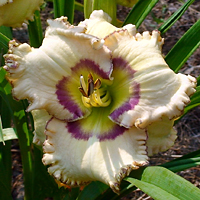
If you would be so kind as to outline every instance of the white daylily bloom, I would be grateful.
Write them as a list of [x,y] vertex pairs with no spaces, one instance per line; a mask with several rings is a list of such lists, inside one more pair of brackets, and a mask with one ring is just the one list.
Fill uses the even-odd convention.
[[[13,96],[18,99],[27,99],[31,102],[27,110],[46,110],[52,117],[45,126],[45,133],[47,137],[44,143],[44,152],[43,163],[49,166],[48,171],[59,181],[73,186],[86,184],[91,181],[99,180],[109,185],[118,194],[121,180],[133,170],[148,163],[148,156],[167,149],[173,144],[177,134],[173,129],[173,123],[175,118],[181,115],[184,108],[190,101],[189,96],[195,92],[196,81],[194,77],[174,73],[168,66],[162,56],[161,49],[163,41],[158,31],[140,33],[136,33],[134,25],[128,25],[119,29],[109,24],[109,17],[101,11],[94,11],[89,19],[76,26],[70,25],[64,17],[54,20],[50,20],[42,46],[35,49],[26,44],[18,44],[14,41],[10,41],[9,53],[4,56],[6,63],[4,67],[8,72],[7,78],[13,86]],[[49,116],[43,113],[46,117],[45,123]],[[44,124],[39,129],[44,129]]]

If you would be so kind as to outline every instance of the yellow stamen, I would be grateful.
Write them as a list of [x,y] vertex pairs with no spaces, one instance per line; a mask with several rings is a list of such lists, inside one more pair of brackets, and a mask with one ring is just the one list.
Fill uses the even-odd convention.
[[102,86],[101,81],[100,79],[96,79],[96,80],[94,83],[93,77],[90,73],[88,76],[88,82],[86,86],[86,84],[83,76],[81,74],[80,79],[80,85],[79,90],[82,94],[82,101],[85,107],[107,107],[111,102],[111,98],[109,93],[106,89],[106,88]]

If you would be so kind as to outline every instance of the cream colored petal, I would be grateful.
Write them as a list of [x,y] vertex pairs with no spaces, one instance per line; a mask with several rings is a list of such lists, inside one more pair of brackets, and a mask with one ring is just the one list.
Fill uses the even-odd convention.
[[174,142],[177,137],[177,133],[173,127],[174,121],[175,120],[170,120],[166,117],[162,117],[162,119],[153,123],[147,127],[148,137],[147,143],[147,147],[148,155],[150,156],[159,152],[165,151],[169,149],[174,143]]
[[29,20],[33,21],[34,12],[37,10],[39,10],[41,5],[43,4],[44,0],[12,0],[14,1],[8,0],[6,1],[4,0],[1,2],[0,3],[0,26],[2,25],[6,26],[15,27],[19,27],[24,22],[28,23],[28,19]]
[[52,115],[60,119],[75,120],[88,115],[91,111],[82,104],[82,95],[79,90],[80,84],[80,75],[87,77],[89,73],[92,73],[94,78],[102,78],[102,82],[109,81],[112,72],[111,55],[106,46],[103,46],[103,41],[95,37],[84,34],[84,27],[76,27],[69,25],[65,18],[62,17],[58,19],[48,21],[50,25],[47,29],[46,35],[40,48],[32,48],[27,44],[18,44],[14,41],[10,41],[8,54],[4,55],[6,64],[4,67],[8,72],[8,79],[14,87],[13,94],[16,99],[28,99],[31,103],[28,109],[28,111],[35,109],[45,109]]
[[112,34],[105,39],[105,43],[113,53],[113,59],[117,60],[119,58],[127,65],[131,67],[134,72],[132,82],[130,82],[130,91],[134,94],[133,87],[133,83],[138,85],[137,92],[137,102],[129,102],[131,109],[118,111],[120,107],[115,110],[111,113],[110,118],[117,123],[126,127],[130,127],[134,125],[139,128],[144,128],[148,125],[158,120],[163,116],[167,116],[170,120],[181,115],[185,106],[190,102],[189,96],[195,92],[196,80],[195,78],[181,74],[176,74],[170,69],[162,56],[161,51],[163,41],[158,31],[153,31],[152,34],[145,32],[142,34],[136,34],[136,36],[131,36],[125,29]]
[[0,6],[2,6],[6,4],[11,3],[14,1],[12,0],[0,0]]
[[52,116],[51,116],[44,110],[34,110],[32,111],[31,112],[33,117],[34,123],[34,127],[35,129],[33,133],[34,133],[33,142],[34,143],[38,145],[42,145],[44,142],[46,138],[46,135],[44,133],[45,128],[47,123],[47,121],[49,121]]
[[[88,138],[81,138],[79,135],[79,139],[74,137],[73,133],[69,132],[70,128],[70,124],[56,119],[51,119],[48,124],[46,133],[47,139],[44,144],[44,152],[43,163],[50,166],[48,169],[49,173],[53,175],[56,179],[66,184],[74,186],[87,184],[91,181],[100,181],[109,185],[117,194],[119,191],[119,186],[122,179],[129,174],[132,169],[136,169],[141,166],[147,163],[146,148],[146,135],[145,131],[134,128],[125,131],[125,132],[114,139],[106,139],[102,141],[95,136],[94,135]],[[76,136],[81,134],[80,130],[76,130]]]
[[102,38],[106,37],[108,35],[113,32],[117,30],[125,29],[129,31],[130,34],[135,35],[136,33],[136,29],[135,25],[129,24],[121,28],[118,28],[114,26],[111,24],[111,20],[112,20],[109,15],[101,10],[96,10],[92,12],[89,19],[87,19],[82,22],[80,22],[79,26],[85,26],[87,30],[86,31],[85,33],[89,34]]

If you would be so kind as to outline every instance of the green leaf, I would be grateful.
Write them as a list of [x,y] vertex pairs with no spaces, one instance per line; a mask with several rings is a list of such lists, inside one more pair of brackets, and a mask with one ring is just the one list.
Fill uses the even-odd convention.
[[5,200],[11,200],[13,199],[11,195],[11,175],[12,177],[11,168],[12,164],[11,159],[11,143],[9,140],[4,146],[1,142],[0,145],[0,199]]
[[16,139],[18,138],[13,128],[4,128],[6,129],[2,129],[2,138],[0,138],[0,142],[3,142],[4,144],[4,141]]
[[116,25],[117,22],[116,19],[117,5],[115,0],[84,0],[84,14],[85,18],[89,18],[89,17],[92,12],[92,11],[97,10],[102,10],[108,14],[112,19],[112,24]]
[[194,157],[196,158],[191,158],[178,160],[171,162],[164,163],[163,165],[160,165],[164,167],[165,167],[174,172],[177,172],[182,171],[186,169],[200,165],[200,157]]
[[181,177],[175,174],[169,170],[165,168],[155,166],[157,167],[148,167],[144,170],[142,175],[141,180],[140,180],[133,178],[128,177],[124,179],[135,185],[147,194],[149,195],[156,200],[195,200],[200,199],[200,190],[188,181]]
[[184,115],[189,111],[195,107],[199,105],[200,105],[200,86],[197,86],[196,88],[196,92],[194,94],[191,98],[191,102],[188,104],[189,105],[185,107],[184,111]]
[[83,4],[80,3],[75,1],[75,10],[77,10],[83,12],[84,12],[84,8]]
[[200,76],[198,76],[197,79],[197,86],[199,86],[200,84]]
[[199,38],[200,32],[200,20],[198,20],[181,38],[170,51],[167,55],[165,59],[168,64],[173,71],[174,69],[174,72],[178,72],[179,70],[187,60],[193,52],[197,49],[200,44],[200,36]]
[[92,200],[99,196],[102,193],[107,189],[108,189],[108,186],[100,182],[93,182],[91,183],[83,189],[83,190],[78,197],[77,200],[83,200],[87,199],[88,200]]
[[0,66],[3,65],[4,61],[3,54],[7,53],[8,49],[8,44],[10,40],[8,36],[4,35],[8,32],[4,31],[2,31],[2,25],[0,28]]
[[68,21],[72,24],[73,24],[74,18],[74,12],[75,4],[74,0],[55,0],[53,1],[54,11],[54,18],[57,18],[62,16],[66,16],[68,17]]
[[31,143],[32,135],[29,134],[28,127],[28,122],[27,118],[22,101],[17,102],[12,98],[11,91],[11,87],[7,80],[5,79],[5,75],[6,73],[4,69],[0,69],[0,93],[4,99],[4,100],[10,108],[11,113],[13,118],[13,123],[16,129],[17,134],[20,147],[22,162],[24,179],[25,189],[25,193],[26,199],[33,199],[32,196],[32,190],[33,186],[32,177],[32,164],[31,147]]
[[172,15],[162,24],[158,30],[162,33],[161,34],[165,33],[177,20],[181,17],[188,8],[195,0],[189,0],[184,4]]
[[0,26],[0,32],[7,37],[7,38],[12,39],[12,29],[9,27],[4,26]]
[[41,24],[40,13],[39,11],[35,11],[34,20],[35,21],[29,21],[28,29],[30,45],[33,47],[38,47],[42,44],[43,36],[42,26]]
[[171,194],[166,191],[158,186],[155,185],[147,182],[142,181],[132,178],[127,178],[125,179],[139,188],[144,192],[156,200],[178,200],[180,199]]
[[1,116],[0,117],[0,142],[4,142],[3,143],[5,146],[4,138],[2,125]]
[[136,25],[137,29],[140,25],[144,20],[149,13],[158,1],[159,0],[140,0],[132,9],[125,20],[123,25],[129,24],[130,23]]
[[2,33],[0,31],[0,47],[1,49],[5,49],[7,52],[8,48],[8,41],[9,43],[10,39]]

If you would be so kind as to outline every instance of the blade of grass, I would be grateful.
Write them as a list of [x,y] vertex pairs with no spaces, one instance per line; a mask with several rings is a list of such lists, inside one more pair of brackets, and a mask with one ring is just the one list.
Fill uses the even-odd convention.
[[189,0],[184,4],[172,15],[162,24],[158,30],[162,33],[161,34],[165,33],[177,20],[181,17],[188,8],[195,0]]
[[170,67],[174,72],[178,72],[179,70],[184,64],[194,51],[199,47],[200,43],[200,36],[199,38],[200,32],[200,20],[198,20],[181,38],[174,46],[167,55],[165,59],[168,64]]
[[124,25],[131,23],[132,24],[136,25],[137,29],[140,25],[144,20],[149,13],[158,1],[159,0],[144,0],[146,1],[140,0],[132,9],[125,20],[123,24]]

